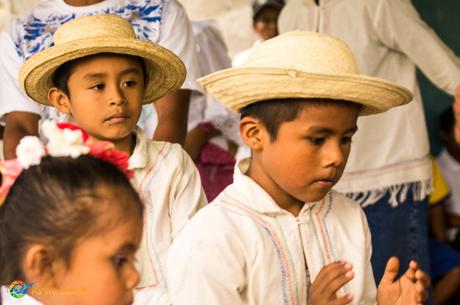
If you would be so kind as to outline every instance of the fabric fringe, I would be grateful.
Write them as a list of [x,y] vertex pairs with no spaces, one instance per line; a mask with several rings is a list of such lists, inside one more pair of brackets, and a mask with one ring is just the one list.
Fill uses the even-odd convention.
[[411,182],[403,184],[391,186],[386,188],[367,191],[366,192],[352,193],[346,193],[345,195],[349,198],[359,203],[363,207],[365,207],[374,204],[386,196],[389,195],[388,203],[393,207],[395,207],[405,202],[409,193],[412,193],[412,199],[417,202],[422,200],[429,196],[432,191],[433,187],[431,178],[426,180],[422,181]]

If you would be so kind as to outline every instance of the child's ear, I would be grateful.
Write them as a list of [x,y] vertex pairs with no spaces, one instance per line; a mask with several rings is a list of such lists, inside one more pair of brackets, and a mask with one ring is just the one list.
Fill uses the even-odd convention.
[[52,87],[48,92],[48,99],[56,109],[60,112],[64,113],[71,114],[70,100],[67,94],[66,94],[60,89],[56,87]]
[[24,257],[22,264],[23,275],[24,275],[26,281],[34,283],[37,283],[38,286],[43,286],[53,284],[55,281],[55,272],[53,271],[56,260],[55,255],[55,251],[49,246],[42,244],[35,244],[28,248]]
[[240,120],[240,134],[241,138],[246,145],[253,151],[261,150],[263,147],[264,140],[267,135],[266,129],[265,128],[258,119],[248,116],[245,117]]

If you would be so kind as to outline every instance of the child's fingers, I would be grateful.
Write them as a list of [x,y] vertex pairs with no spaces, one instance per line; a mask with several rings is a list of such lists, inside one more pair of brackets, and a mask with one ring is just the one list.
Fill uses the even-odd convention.
[[416,280],[416,276],[415,276],[417,271],[421,271],[420,270],[416,261],[412,260],[411,260],[409,264],[409,267],[405,273],[404,276],[411,281],[415,281]]
[[418,269],[415,273],[414,277],[415,277],[416,280],[421,282],[423,286],[423,287],[427,288],[429,286],[430,282],[430,277],[424,272],[420,269]]
[[320,272],[315,280],[313,284],[315,290],[321,293],[327,291],[325,290],[331,291],[331,287],[329,287],[333,281],[339,277],[344,276],[347,272],[351,272],[352,268],[351,264],[342,262],[338,262],[336,263],[332,263],[322,268]]
[[354,278],[354,274],[351,270],[341,274],[335,278],[330,281],[324,288],[324,294],[330,298],[335,298],[337,295],[338,290]]
[[416,289],[417,295],[418,297],[416,301],[419,302],[423,302],[427,300],[428,296],[428,292],[427,288],[429,287],[430,280],[428,275],[422,271],[421,270],[417,270],[415,277],[417,281],[416,284]]
[[315,279],[311,287],[311,292],[312,302],[315,304],[321,304],[325,302],[329,302],[336,299],[335,293],[330,292],[326,292],[326,288],[331,280],[337,276],[344,275],[347,271],[346,267],[344,262],[335,262],[330,264],[323,267],[318,274]]
[[353,295],[350,293],[334,300],[329,304],[332,305],[345,305],[350,303],[353,299]]
[[394,257],[391,257],[388,261],[382,278],[380,282],[382,284],[392,284],[398,272],[399,268],[399,262],[398,258]]

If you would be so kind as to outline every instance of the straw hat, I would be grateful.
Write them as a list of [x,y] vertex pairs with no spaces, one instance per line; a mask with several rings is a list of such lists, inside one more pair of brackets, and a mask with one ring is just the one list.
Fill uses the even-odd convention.
[[144,60],[148,76],[148,83],[146,87],[146,94],[144,100],[144,104],[150,103],[179,88],[185,79],[186,71],[184,65],[180,59],[169,50],[149,41],[137,39],[130,22],[118,16],[112,15],[94,15],[75,19],[66,23],[57,30],[54,35],[54,46],[36,54],[27,60],[21,68],[19,75],[19,84],[29,97],[41,104],[51,105],[47,97],[48,90],[53,87],[52,78],[53,74],[58,67],[69,61],[91,55],[102,53],[110,53],[131,55],[140,57]]
[[351,51],[345,43],[338,39],[327,35],[313,32],[294,31],[283,34],[260,44],[253,48],[244,67],[227,69],[216,72],[199,79],[198,82],[217,99],[232,110],[238,111],[248,105],[264,100],[288,98],[316,98],[345,100],[364,105],[360,115],[366,115],[380,113],[393,107],[405,104],[412,100],[412,93],[403,87],[382,79],[360,75]]

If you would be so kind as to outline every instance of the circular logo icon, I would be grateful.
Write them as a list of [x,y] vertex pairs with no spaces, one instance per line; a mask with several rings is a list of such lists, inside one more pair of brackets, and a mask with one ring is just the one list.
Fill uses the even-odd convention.
[[20,298],[24,297],[27,293],[28,288],[27,284],[22,281],[18,280],[16,280],[11,283],[8,288],[8,293],[15,298]]

